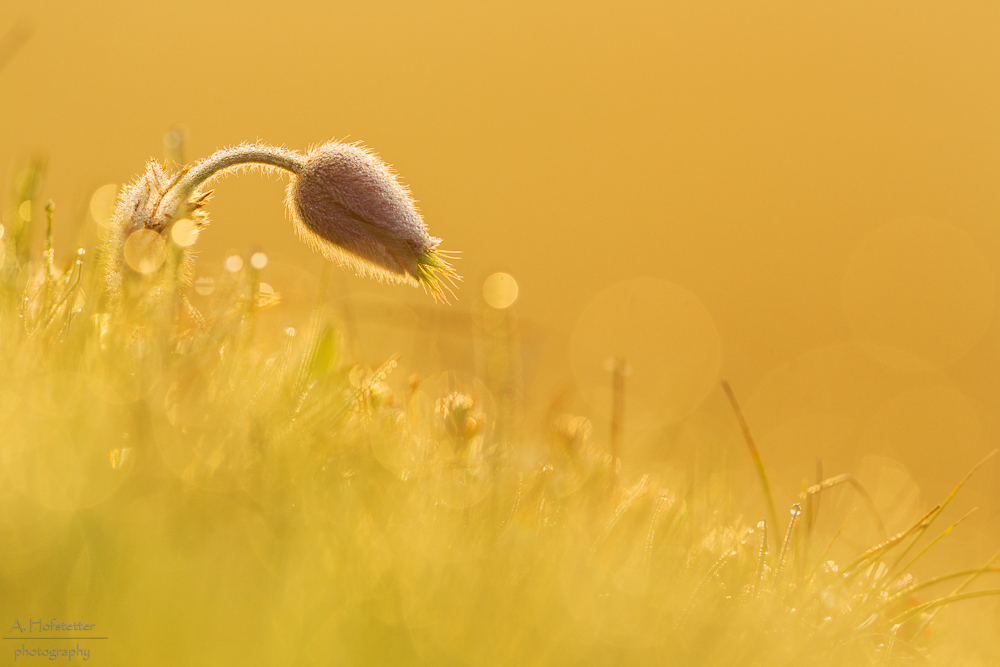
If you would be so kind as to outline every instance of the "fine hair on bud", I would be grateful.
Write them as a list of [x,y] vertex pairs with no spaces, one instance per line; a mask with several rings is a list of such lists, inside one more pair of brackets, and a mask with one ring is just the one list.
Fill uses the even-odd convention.
[[[106,287],[112,300],[120,297],[123,281],[129,270],[123,258],[127,238],[139,230],[150,230],[165,236],[176,221],[189,218],[201,230],[209,221],[203,208],[214,191],[202,189],[212,179],[236,170],[258,167],[291,173],[286,202],[297,236],[332,261],[351,267],[360,275],[423,287],[439,300],[446,301],[456,280],[461,280],[448,261],[452,254],[438,249],[441,240],[430,236],[412,197],[389,166],[361,145],[329,142],[303,154],[291,150],[259,144],[243,144],[220,151],[170,176],[157,162],[148,163],[145,173],[122,191],[115,208],[105,246]],[[191,275],[191,253],[185,250],[181,278]]]
[[438,247],[442,240],[430,236],[410,193],[399,181],[393,170],[373,153],[361,145],[331,142],[313,149],[308,153],[302,170],[288,186],[286,203],[299,237],[329,259],[351,266],[360,274],[393,281],[426,286],[437,298],[444,298],[444,291],[457,276]]

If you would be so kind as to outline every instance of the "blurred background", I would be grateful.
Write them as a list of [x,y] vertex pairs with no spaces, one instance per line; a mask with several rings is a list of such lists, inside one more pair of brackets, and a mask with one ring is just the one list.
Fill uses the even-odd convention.
[[[484,295],[517,322],[518,382],[530,414],[553,404],[591,417],[597,438],[607,440],[611,406],[609,358],[628,361],[622,454],[626,469],[654,465],[716,438],[740,444],[738,429],[718,384],[725,377],[740,398],[783,507],[792,501],[806,479],[852,471],[864,480],[896,530],[931,507],[980,459],[1000,443],[1000,344],[995,315],[1000,233],[1000,77],[999,4],[984,2],[552,2],[548,0],[278,3],[8,0],[1,15],[0,164],[9,183],[21,165],[38,158],[47,164],[45,180],[27,209],[7,195],[2,214],[42,216],[46,199],[57,202],[55,234],[60,258],[97,232],[107,185],[129,182],[150,158],[194,160],[233,143],[257,140],[299,149],[332,139],[364,142],[395,167],[415,194],[432,234],[462,255],[456,266],[466,278],[449,308],[408,287],[382,286],[333,270],[330,291],[345,317],[356,362],[378,364],[394,353],[424,373],[476,364],[475,313],[483,311],[484,280],[501,271]],[[266,251],[265,279],[285,299],[278,316],[296,323],[318,298],[323,261],[295,239],[283,207],[284,179],[257,174],[222,180],[210,206],[213,224],[200,238],[199,273],[218,275],[227,255]],[[993,553],[1000,530],[1000,464],[984,466],[963,500],[981,509],[954,537],[974,553]]]

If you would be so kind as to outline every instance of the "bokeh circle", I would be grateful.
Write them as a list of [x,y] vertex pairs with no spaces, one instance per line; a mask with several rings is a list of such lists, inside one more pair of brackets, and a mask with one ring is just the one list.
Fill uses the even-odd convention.
[[842,291],[844,310],[854,339],[880,361],[898,369],[919,372],[941,368],[953,363],[969,352],[984,335],[992,319],[994,307],[994,280],[987,260],[971,238],[955,227],[929,219],[905,219],[888,224],[870,233],[851,258],[843,280]]
[[581,393],[597,414],[611,410],[612,384],[608,361],[622,358],[627,362],[625,423],[630,429],[669,425],[678,422],[694,410],[718,382],[721,363],[721,341],[713,319],[706,308],[694,294],[675,284],[657,279],[634,279],[619,283],[597,294],[580,315],[571,339],[571,360]]

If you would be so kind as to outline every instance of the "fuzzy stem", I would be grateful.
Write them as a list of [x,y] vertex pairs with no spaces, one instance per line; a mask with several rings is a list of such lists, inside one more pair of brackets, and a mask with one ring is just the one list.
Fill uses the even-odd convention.
[[228,168],[245,164],[262,164],[283,169],[298,175],[304,167],[304,158],[299,153],[285,149],[258,145],[242,145],[221,150],[195,164],[181,179],[175,187],[171,198],[178,202],[186,202],[197,188],[219,172]]

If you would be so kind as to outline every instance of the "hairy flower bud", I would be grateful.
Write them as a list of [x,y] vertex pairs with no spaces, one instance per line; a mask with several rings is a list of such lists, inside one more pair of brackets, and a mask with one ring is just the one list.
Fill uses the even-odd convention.
[[235,169],[261,167],[268,170],[276,168],[292,173],[286,202],[298,236],[329,259],[351,266],[360,274],[424,287],[443,302],[458,276],[447,260],[449,253],[438,250],[440,240],[430,236],[410,194],[387,164],[360,145],[331,142],[314,149],[305,156],[295,151],[256,144],[245,144],[222,150],[170,177],[157,162],[149,162],[145,174],[123,190],[115,209],[105,251],[108,294],[117,299],[127,270],[123,250],[130,235],[145,228],[165,236],[172,224],[182,219],[191,220],[199,229],[209,222],[203,208],[213,192],[200,190],[209,180]]
[[350,265],[360,274],[428,287],[436,296],[443,297],[442,288],[448,289],[440,278],[451,279],[457,277],[437,247],[441,240],[430,236],[408,190],[400,184],[391,168],[372,153],[359,145],[331,142],[314,149],[306,157],[304,167],[288,186],[287,205],[300,238],[332,260]]

